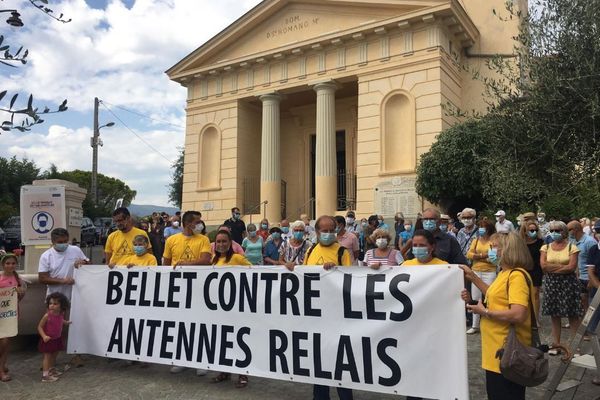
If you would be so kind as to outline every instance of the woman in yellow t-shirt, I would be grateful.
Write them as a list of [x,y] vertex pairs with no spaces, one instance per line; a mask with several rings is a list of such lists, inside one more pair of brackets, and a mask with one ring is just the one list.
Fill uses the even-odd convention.
[[[471,243],[470,247],[467,254],[467,258],[472,261],[472,269],[476,275],[480,277],[489,287],[496,277],[496,266],[488,257],[488,251],[490,248],[490,238],[496,231],[495,226],[486,218],[479,220],[477,236]],[[479,314],[473,314],[472,327],[466,331],[467,334],[474,334],[479,332],[480,318]],[[476,286],[472,286],[471,296],[473,300],[478,300],[482,299],[482,293]]]
[[[525,242],[515,233],[492,235],[490,239],[491,247],[487,257],[494,259],[497,255],[500,272],[491,285],[487,285],[473,270],[466,266],[461,266],[465,272],[465,278],[471,281],[485,295],[485,307],[481,300],[475,305],[466,305],[470,311],[481,316],[481,327],[482,367],[486,373],[486,391],[489,399],[525,400],[525,387],[506,379],[500,372],[500,361],[496,357],[496,352],[502,348],[511,324],[515,326],[518,340],[525,345],[531,345],[532,340],[531,331],[531,318],[533,310],[531,304],[531,279],[527,270],[532,270],[533,262]],[[467,302],[472,301],[469,294],[465,288],[460,295]]]
[[448,264],[447,262],[435,257],[435,239],[433,235],[429,230],[419,229],[414,232],[412,240],[412,247],[411,251],[414,258],[412,259],[406,260],[400,265],[403,266],[434,265]]
[[[219,230],[215,238],[215,249],[212,261],[212,265],[221,267],[232,266],[251,266],[252,264],[248,261],[244,255],[234,253],[232,246],[232,240],[231,233],[226,230]],[[213,383],[218,383],[231,379],[231,373],[220,372],[217,376],[212,379]],[[238,388],[243,388],[247,386],[248,382],[248,376],[239,374],[236,386]]]
[[[554,240],[551,244],[541,246],[540,251],[540,265],[546,276],[543,283],[543,291],[542,314],[551,316],[553,345],[560,345],[561,333],[561,317],[568,317],[570,325],[571,337],[576,334],[583,311],[580,298],[580,283],[576,275],[579,249],[567,240],[568,232],[566,224],[561,221],[554,221],[549,224],[550,237]],[[559,353],[558,349],[550,349],[549,355],[555,355]]]

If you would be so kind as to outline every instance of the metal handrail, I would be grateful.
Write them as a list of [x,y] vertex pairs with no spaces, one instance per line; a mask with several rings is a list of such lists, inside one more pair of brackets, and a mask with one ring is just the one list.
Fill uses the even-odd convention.
[[311,197],[303,204],[299,207],[298,207],[296,211],[296,215],[299,217],[301,213],[302,210],[306,208],[306,206],[312,203],[314,203],[315,199],[314,197]]

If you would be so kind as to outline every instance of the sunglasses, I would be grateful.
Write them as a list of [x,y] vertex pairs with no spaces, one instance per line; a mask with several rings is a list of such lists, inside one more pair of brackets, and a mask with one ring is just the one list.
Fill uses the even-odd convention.
[[555,230],[551,230],[548,232],[555,233],[561,233],[562,235],[562,230],[560,229],[553,229]]
[[535,229],[533,229],[528,231],[531,233],[537,233],[537,230]]

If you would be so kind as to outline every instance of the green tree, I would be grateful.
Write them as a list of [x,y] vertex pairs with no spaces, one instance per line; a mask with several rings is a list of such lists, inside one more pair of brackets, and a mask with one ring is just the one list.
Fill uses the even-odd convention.
[[22,185],[31,184],[34,180],[38,178],[40,170],[33,161],[26,159],[19,160],[14,156],[9,159],[0,157],[0,222],[4,222],[9,216],[18,215],[20,206],[20,189]]
[[181,208],[182,202],[183,181],[184,161],[184,150],[185,149],[181,148],[178,158],[172,165],[173,170],[172,175],[173,181],[168,185],[169,191],[169,201],[174,205],[179,208]]

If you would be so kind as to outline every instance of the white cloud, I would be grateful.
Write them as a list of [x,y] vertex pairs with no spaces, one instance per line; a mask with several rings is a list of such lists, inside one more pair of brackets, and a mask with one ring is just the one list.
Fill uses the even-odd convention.
[[[105,10],[92,9],[82,0],[51,1],[50,5],[56,14],[62,13],[73,21],[65,24],[52,20],[22,0],[15,0],[26,26],[16,30],[0,23],[0,33],[8,37],[13,45],[22,44],[30,52],[28,65],[16,69],[0,68],[3,77],[2,88],[12,92],[33,93],[38,107],[48,103],[58,104],[66,97],[70,109],[78,113],[62,113],[46,118],[46,122],[28,133],[11,132],[0,134],[0,156],[27,156],[44,169],[54,162],[60,170],[78,169],[91,170],[91,112],[94,97],[103,98],[118,115],[125,113],[109,104],[123,106],[138,113],[151,116],[154,120],[128,119],[127,124],[169,159],[176,160],[178,148],[183,142],[184,110],[186,94],[184,88],[168,79],[163,72],[257,4],[259,0],[137,0],[129,10],[120,0],[109,0]],[[138,192],[136,203],[167,204],[167,185],[170,181],[170,162],[151,150],[106,111],[101,108],[101,122],[111,120],[117,123],[115,127],[103,129],[101,133],[105,146],[100,149],[99,172],[121,179]],[[157,121],[166,121],[174,125],[162,125]],[[83,117],[90,123],[81,126]]]

